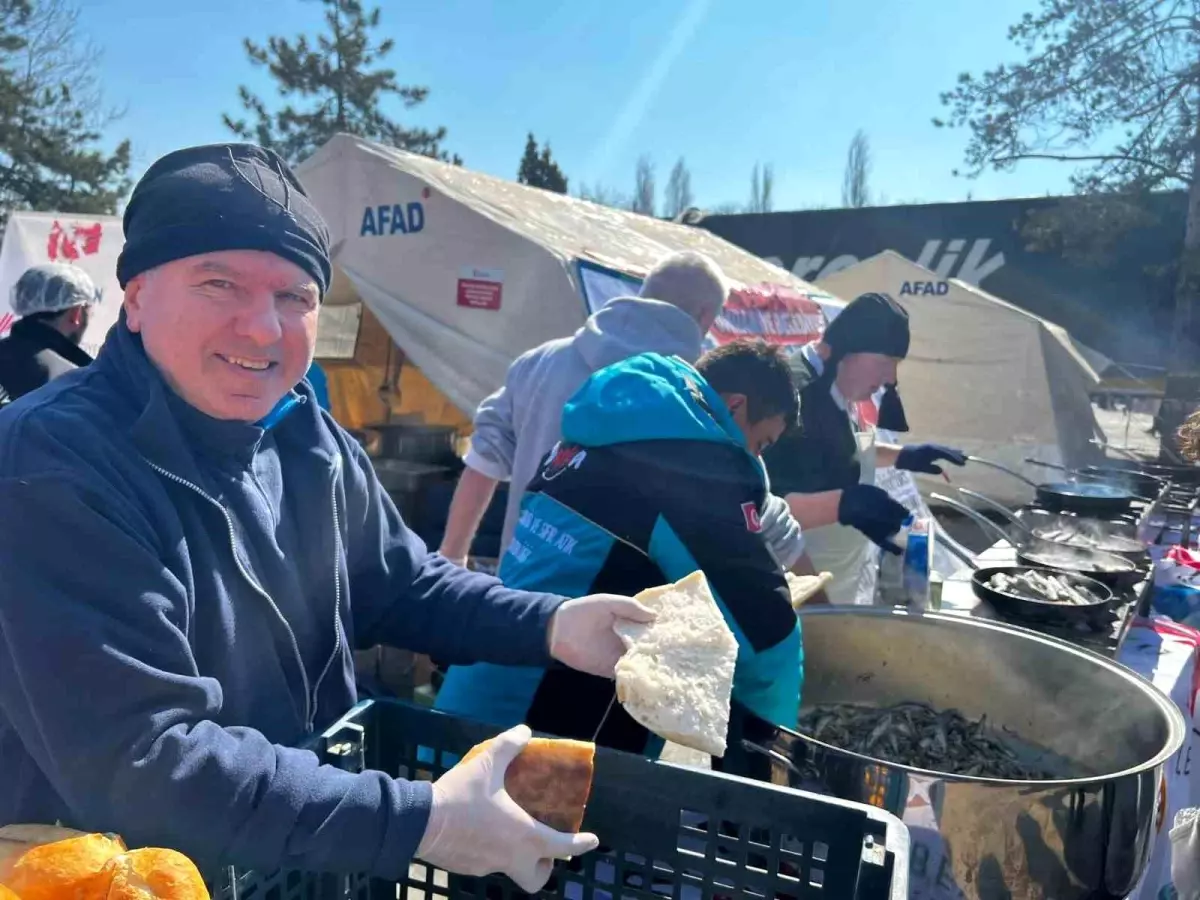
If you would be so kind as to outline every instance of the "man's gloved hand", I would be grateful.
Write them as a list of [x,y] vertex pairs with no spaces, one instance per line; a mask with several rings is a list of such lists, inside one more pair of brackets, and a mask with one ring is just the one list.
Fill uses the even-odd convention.
[[576,670],[606,678],[613,678],[615,665],[626,650],[613,628],[618,621],[626,620],[638,623],[650,623],[657,617],[654,612],[631,598],[612,594],[598,594],[566,601],[552,615],[548,631],[549,652],[553,658]]
[[857,484],[843,490],[838,509],[838,523],[855,528],[886,551],[899,555],[901,550],[888,539],[898,532],[910,514],[909,510],[877,486],[869,484]]
[[522,724],[500,735],[480,755],[454,766],[433,784],[433,801],[428,824],[416,856],[427,863],[457,874],[478,877],[498,872],[509,876],[523,892],[536,893],[548,882],[555,859],[565,859],[592,851],[599,845],[595,834],[564,834],[536,821],[512,800],[503,786],[506,769],[530,740],[531,731]]
[[776,561],[782,569],[790,571],[804,553],[804,543],[801,527],[793,515],[786,501],[781,497],[768,493],[760,520],[762,535]]
[[936,475],[944,475],[943,469],[935,463],[939,461],[946,461],[960,467],[966,465],[967,457],[961,450],[935,444],[905,445],[896,456],[895,468],[908,471]]

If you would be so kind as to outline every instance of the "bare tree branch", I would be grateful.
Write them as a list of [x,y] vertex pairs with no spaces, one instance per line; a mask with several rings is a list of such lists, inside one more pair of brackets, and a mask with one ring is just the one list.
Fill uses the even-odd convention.
[[[1036,13],[1027,13],[1009,32],[1010,40],[1024,52],[1025,60],[986,71],[981,76],[961,75],[956,86],[941,96],[949,116],[935,125],[966,128],[969,136],[965,154],[966,174],[974,176],[988,169],[1005,170],[1027,160],[1046,160],[1077,164],[1071,180],[1077,191],[1104,196],[1131,196],[1169,186],[1188,190],[1189,213],[1176,290],[1175,360],[1184,360],[1192,353],[1184,345],[1200,348],[1200,69],[1200,3],[1192,0],[1042,0]],[[1123,224],[1135,217],[1121,216]]]

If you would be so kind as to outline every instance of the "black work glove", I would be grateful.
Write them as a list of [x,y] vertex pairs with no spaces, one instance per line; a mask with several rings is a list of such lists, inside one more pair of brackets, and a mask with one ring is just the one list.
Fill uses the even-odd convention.
[[838,523],[855,528],[884,550],[897,555],[901,553],[900,548],[888,539],[899,531],[910,514],[909,510],[891,497],[886,491],[872,484],[857,484],[843,490],[838,509]]
[[957,449],[935,444],[906,445],[898,453],[895,464],[897,469],[934,475],[944,475],[942,468],[934,463],[940,461],[947,461],[957,466],[964,466],[967,461],[966,454]]

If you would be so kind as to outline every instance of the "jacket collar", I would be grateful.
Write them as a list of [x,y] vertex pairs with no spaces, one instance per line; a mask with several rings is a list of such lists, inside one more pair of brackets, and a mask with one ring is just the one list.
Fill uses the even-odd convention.
[[13,337],[28,341],[54,353],[76,366],[83,367],[92,363],[93,359],[88,353],[53,327],[38,319],[22,318],[13,324],[10,333]]
[[137,417],[131,429],[131,438],[144,459],[153,466],[198,486],[203,483],[200,465],[201,459],[224,467],[248,467],[268,430],[279,445],[288,445],[314,456],[328,469],[341,452],[335,437],[324,421],[310,387],[304,381],[286,395],[263,422],[253,423],[214,419],[189,404],[170,387],[145,352],[140,337],[127,328],[124,312],[109,333],[94,366],[114,378],[121,395],[137,409]]
[[[803,360],[818,379],[824,375],[826,362],[817,351],[817,342],[805,344],[800,350]],[[844,411],[848,411],[848,404],[838,388],[834,379],[836,371],[829,377],[830,387],[830,394],[838,408]]]

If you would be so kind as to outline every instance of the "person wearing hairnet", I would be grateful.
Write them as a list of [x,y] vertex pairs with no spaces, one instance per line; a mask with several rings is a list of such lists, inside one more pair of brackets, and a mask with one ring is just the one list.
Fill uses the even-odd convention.
[[[379,770],[345,771],[300,748],[355,705],[354,651],[385,644],[449,662],[571,668],[609,679],[624,649],[614,625],[654,620],[654,613],[629,597],[601,594],[577,597],[509,589],[494,577],[465,570],[428,549],[403,521],[362,448],[317,402],[306,374],[314,355],[321,303],[332,277],[329,229],[298,179],[278,153],[241,143],[187,148],[156,161],[134,189],[123,218],[125,241],[115,272],[124,292],[121,313],[94,362],[9,405],[0,421],[0,745],[0,822],[58,822],[81,830],[118,833],[132,846],[170,846],[212,873],[226,866],[360,874],[396,881],[414,860],[467,876],[505,872],[527,893],[545,886],[554,860],[595,850],[597,836],[553,831],[516,805],[503,789],[505,770],[532,737],[519,726],[432,783]],[[62,536],[72,541],[72,558],[64,564]]]
[[8,337],[0,340],[0,407],[64,374],[92,362],[92,357],[79,346],[89,323],[89,311],[99,300],[99,293],[89,276],[80,268],[64,264],[52,263],[33,267],[24,272],[12,289],[11,301],[12,311],[18,318]]

